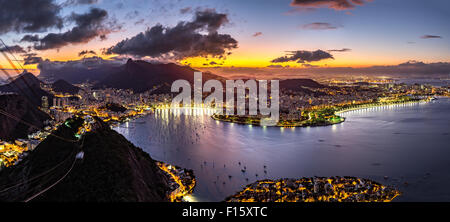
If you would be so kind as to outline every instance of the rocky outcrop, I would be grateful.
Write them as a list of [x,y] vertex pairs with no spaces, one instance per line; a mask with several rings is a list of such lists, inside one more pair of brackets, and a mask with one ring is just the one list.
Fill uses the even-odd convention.
[[42,97],[44,96],[48,97],[49,105],[52,105],[53,95],[41,89],[41,81],[35,76],[31,73],[23,73],[17,77],[12,80],[8,84],[0,86],[0,92],[9,92],[16,93],[23,96],[26,99],[32,103],[36,106],[41,106]]
[[66,93],[71,94],[73,95],[78,93],[80,89],[80,88],[73,85],[69,83],[64,80],[58,80],[52,84],[52,88],[54,92],[61,93]]
[[[29,156],[16,166],[0,171],[0,190],[2,190],[2,183],[14,184],[14,181],[28,181],[29,185],[21,189],[17,189],[14,194],[0,196],[0,201],[20,201],[26,199],[58,181],[68,172],[67,176],[50,189],[36,197],[32,201],[97,202],[162,202],[169,201],[168,196],[170,189],[168,176],[159,168],[154,160],[149,155],[103,123],[99,121],[95,124],[95,130],[85,134],[84,138],[77,142],[71,142],[80,124],[80,119],[75,119],[61,126],[55,134],[69,140],[69,142],[56,137],[50,136],[39,145]],[[44,179],[30,179],[49,171],[50,168],[51,174],[44,174]],[[83,159],[76,160],[75,156],[80,151],[84,151]]]
[[[13,140],[19,138],[26,138],[28,134],[42,128],[44,125],[44,121],[50,118],[47,114],[41,111],[33,104],[32,104],[26,99],[23,96],[15,94],[10,94],[8,95],[0,95],[0,107],[2,111],[8,113],[10,116],[4,114],[0,114],[0,139],[5,140]],[[19,119],[36,127],[30,126],[18,120]]]

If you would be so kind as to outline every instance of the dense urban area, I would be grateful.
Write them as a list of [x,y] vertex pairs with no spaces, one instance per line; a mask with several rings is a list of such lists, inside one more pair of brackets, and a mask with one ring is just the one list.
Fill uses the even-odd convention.
[[230,202],[316,202],[320,201],[335,202],[389,202],[399,195],[399,191],[393,188],[384,186],[371,180],[352,177],[316,177],[312,178],[291,179],[269,180],[262,180],[249,185],[242,191],[226,199]]
[[[137,93],[130,89],[96,88],[90,83],[73,85],[77,90],[69,92],[56,91],[52,84],[41,82],[40,88],[52,95],[52,100],[47,96],[42,96],[40,100],[41,104],[39,109],[49,115],[51,119],[47,120],[42,130],[32,132],[27,138],[18,138],[12,141],[0,141],[0,168],[13,166],[18,163],[42,141],[62,124],[67,124],[67,119],[75,115],[83,117],[85,121],[75,137],[81,138],[84,133],[91,131],[94,118],[98,118],[112,127],[140,116],[150,114],[158,109],[171,109],[170,104],[173,96],[171,92],[159,93],[159,85],[148,91]],[[342,122],[346,120],[336,114],[346,110],[401,103],[429,101],[438,96],[450,96],[448,87],[436,87],[429,85],[395,83],[391,80],[366,79],[363,81],[331,81],[326,85],[310,80],[295,87],[289,86],[281,87],[280,96],[280,120],[276,126],[287,127],[328,125]],[[396,191],[367,180],[354,178],[316,178],[312,179],[267,181],[261,181],[251,185],[235,196],[231,197],[230,201],[388,201],[400,194]],[[169,165],[165,163],[158,163],[159,168],[171,177],[171,191],[168,195],[171,201],[181,201],[185,195],[192,193],[195,183],[195,178],[192,171]],[[258,125],[262,116],[230,116],[213,114],[212,118],[216,120]],[[203,109],[200,107],[183,107],[190,109]],[[2,92],[2,95],[9,95],[11,92]]]

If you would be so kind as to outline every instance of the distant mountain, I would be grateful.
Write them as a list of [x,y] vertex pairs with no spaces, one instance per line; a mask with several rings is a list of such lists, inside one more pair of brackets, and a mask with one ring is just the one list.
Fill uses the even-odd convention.
[[101,66],[103,67],[98,67],[90,69],[86,68],[70,67],[65,67],[44,75],[40,73],[39,77],[45,79],[62,79],[70,83],[75,84],[79,84],[87,81],[92,82],[97,82],[105,78],[112,73],[116,72],[117,67],[105,66]]
[[52,88],[54,92],[64,93],[68,93],[74,95],[72,94],[76,94],[79,92],[80,88],[73,85],[64,80],[60,79],[52,84]]
[[288,80],[283,80],[279,82],[279,86],[281,91],[285,91],[287,90],[295,92],[301,92],[305,94],[312,94],[316,96],[325,95],[325,93],[321,92],[313,91],[316,89],[326,88],[329,86],[323,85],[311,79],[286,79]]
[[[21,185],[0,193],[0,201],[23,201],[51,185],[57,183],[50,189],[36,197],[33,201],[80,202],[135,202],[139,201],[146,202],[163,202],[168,201],[167,193],[170,189],[169,178],[156,164],[149,154],[138,148],[100,120],[95,125],[95,130],[86,134],[82,141],[75,143],[70,140],[76,140],[74,136],[78,128],[82,123],[82,119],[73,119],[62,125],[54,132],[58,137],[52,136],[48,137],[37,146],[35,150],[17,165],[0,171],[0,190],[4,190],[5,186],[9,186],[24,181],[28,182]],[[76,160],[75,156],[82,149],[85,157],[81,160]],[[58,182],[61,178],[65,179]]]
[[0,95],[0,106],[2,111],[6,112],[14,117],[14,118],[10,117],[0,113],[0,139],[10,141],[19,138],[26,138],[29,133],[39,130],[37,129],[18,121],[17,118],[35,126],[39,128],[43,127],[43,122],[50,118],[47,114],[39,110],[32,104],[21,95]]
[[28,100],[32,102],[34,105],[39,106],[41,105],[42,97],[47,95],[50,106],[52,103],[53,95],[41,89],[41,81],[37,77],[30,73],[23,73],[9,83],[5,85],[0,86],[0,92],[13,92],[23,96]]
[[62,62],[52,61],[47,61],[43,62],[38,66],[40,73],[39,78],[47,80],[50,82],[62,79],[72,84],[78,84],[83,83],[87,81],[92,82],[97,82],[104,79],[109,75],[116,72],[120,66],[119,62],[114,61],[104,60],[99,57],[93,57],[91,58],[85,58],[81,60]]
[[[166,64],[154,64],[143,61],[134,61],[129,59],[125,65],[121,67],[119,72],[112,74],[96,85],[95,87],[100,88],[132,89],[134,92],[139,93],[162,86],[164,90],[159,89],[164,93],[170,92],[170,87],[164,87],[164,85],[170,85],[175,81],[181,79],[189,81],[192,85],[194,78],[194,72],[198,71],[186,66],[180,66],[172,63]],[[203,82],[204,82],[210,79],[224,80],[224,78],[210,73],[203,73]]]
[[311,79],[287,79],[289,80],[284,80],[280,81],[279,85],[281,89],[296,90],[300,88],[300,87],[313,88],[313,89],[320,88],[325,88],[328,86],[324,85],[323,85]]

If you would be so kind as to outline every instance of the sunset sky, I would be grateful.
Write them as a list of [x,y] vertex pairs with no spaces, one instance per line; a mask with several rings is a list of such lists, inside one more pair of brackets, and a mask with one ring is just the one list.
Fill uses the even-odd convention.
[[[0,9],[6,20],[0,21],[0,38],[9,46],[21,47],[24,51],[18,49],[15,54],[21,60],[28,59],[27,69],[35,69],[42,60],[59,61],[77,60],[96,55],[105,59],[130,56],[147,60],[171,61],[196,67],[269,67],[356,67],[383,66],[396,65],[412,60],[427,63],[450,62],[450,0],[374,0],[370,1],[358,0],[212,0],[139,0],[37,0],[32,4],[41,4],[45,6],[31,5],[26,0],[12,1],[0,0],[2,6],[9,5]],[[200,37],[205,44],[200,45],[196,42],[186,43],[187,47],[192,44],[188,50],[181,44],[175,44],[166,39],[174,37],[174,41],[185,43],[175,36],[185,36]],[[165,30],[160,33],[163,39],[156,40],[155,35],[133,37],[157,26]],[[44,19],[29,14],[40,10],[49,14]],[[5,68],[11,68],[2,57],[0,64]],[[117,45],[128,37],[127,47]],[[25,36],[36,38],[26,40]],[[88,53],[80,55],[85,49]],[[213,20],[204,21],[204,17]]]

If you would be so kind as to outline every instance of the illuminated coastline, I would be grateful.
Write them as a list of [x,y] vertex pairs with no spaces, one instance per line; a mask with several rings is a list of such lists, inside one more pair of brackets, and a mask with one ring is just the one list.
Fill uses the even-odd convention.
[[[380,98],[375,102],[366,102],[355,104],[355,103],[331,105],[327,106],[313,107],[305,110],[298,119],[281,120],[274,126],[281,127],[297,127],[320,126],[325,126],[337,124],[344,122],[345,118],[336,114],[339,114],[351,111],[371,108],[375,107],[392,106],[403,104],[422,103],[432,101],[431,96],[423,99],[416,99],[404,96],[405,97],[385,98]],[[260,126],[261,117],[249,116],[221,115],[213,114],[212,118],[219,121],[241,124]]]
[[228,202],[389,202],[402,194],[397,190],[390,187],[384,186],[376,182],[370,180],[353,177],[315,177],[313,178],[290,179],[270,180],[261,180],[249,185],[243,190],[225,200]]
[[184,169],[161,162],[157,162],[158,167],[163,171],[170,177],[171,181],[171,190],[168,195],[171,202],[181,202],[184,197],[192,193],[195,186],[196,182],[193,172],[190,170]]

